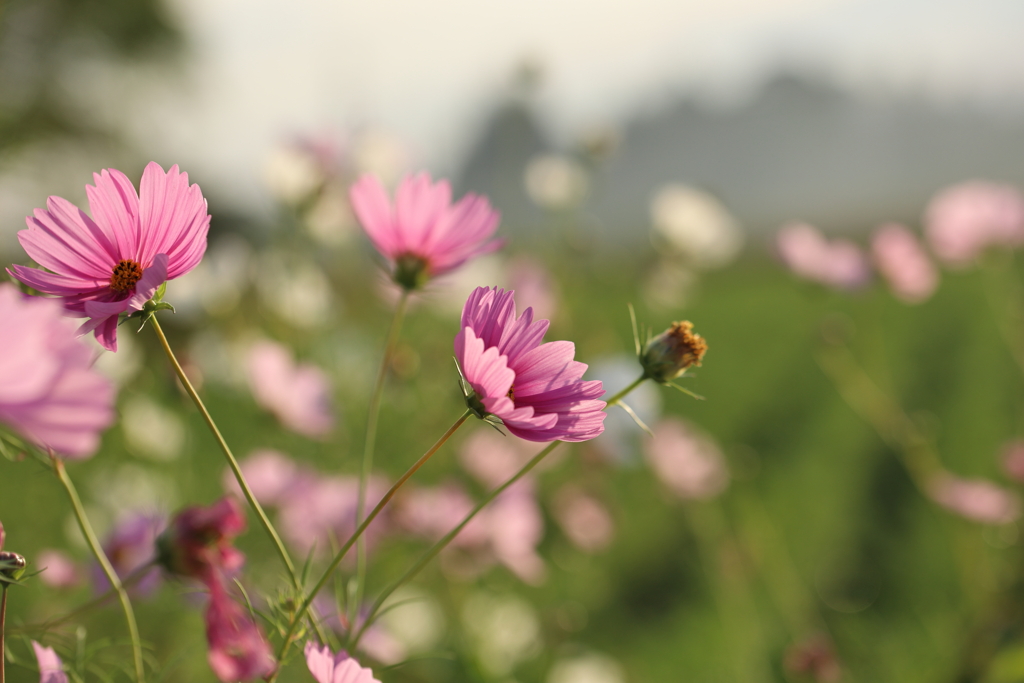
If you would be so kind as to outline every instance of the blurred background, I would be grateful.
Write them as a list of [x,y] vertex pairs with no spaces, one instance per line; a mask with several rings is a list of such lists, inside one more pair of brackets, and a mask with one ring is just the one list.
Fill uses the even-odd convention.
[[[348,205],[347,188],[361,173],[374,173],[390,186],[418,169],[451,179],[456,194],[483,193],[501,213],[506,248],[435,284],[415,302],[388,379],[377,461],[381,483],[396,478],[461,412],[450,349],[464,296],[478,285],[515,287],[519,304],[553,320],[548,339],[572,339],[591,374],[616,391],[638,375],[627,305],[655,332],[688,318],[711,345],[703,367],[683,383],[706,401],[648,383],[628,401],[655,438],[617,410],[599,440],[566,448],[457,549],[418,579],[360,654],[383,682],[622,683],[689,681],[1024,681],[1024,562],[1018,531],[1024,464],[1024,292],[1014,252],[1024,235],[1024,5],[1014,0],[770,0],[590,2],[559,0],[337,3],[307,0],[4,0],[0,5],[0,253],[5,263],[28,263],[15,238],[27,215],[55,194],[87,207],[84,186],[100,168],[118,167],[136,182],[148,160],[182,167],[210,201],[210,247],[200,268],[167,287],[178,312],[164,323],[236,452],[272,479],[314,475],[324,481],[316,510],[267,499],[296,555],[342,531],[337,511],[357,471],[370,392],[394,298]],[[120,385],[120,418],[94,459],[72,467],[98,527],[113,539],[142,514],[157,521],[184,504],[209,503],[224,493],[222,458],[149,334],[125,333],[120,351],[97,361]],[[87,553],[56,483],[30,463],[1,463],[0,512],[10,548],[51,567],[10,605],[12,623],[30,626],[87,600],[93,590]],[[374,538],[369,593],[382,589],[422,552],[434,532],[423,510],[479,497],[508,465],[537,450],[472,424],[431,464]],[[167,681],[211,680],[193,587],[170,582],[138,599],[141,628]],[[255,349],[269,339],[324,374],[334,408],[327,428],[309,426],[295,410],[261,401]],[[119,680],[112,661],[127,661],[117,611],[108,607],[45,636],[89,680]],[[252,595],[273,596],[278,577],[271,548],[252,530],[242,540]],[[35,680],[28,648],[18,640],[8,674],[14,682]],[[280,680],[311,680],[297,660]],[[336,592],[343,599],[351,567],[342,567]]]

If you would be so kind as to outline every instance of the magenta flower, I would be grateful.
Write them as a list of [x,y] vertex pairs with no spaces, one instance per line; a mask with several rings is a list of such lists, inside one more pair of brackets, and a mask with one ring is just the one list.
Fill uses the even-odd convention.
[[1017,247],[1024,243],[1024,196],[1012,186],[982,181],[974,181],[951,186],[937,193],[929,202],[924,217],[926,237],[936,256],[951,267],[964,267],[990,246]]
[[307,364],[296,364],[290,350],[283,346],[269,341],[261,341],[252,346],[248,358],[249,379],[256,401],[276,416],[286,428],[303,435],[314,438],[325,437],[335,427],[330,383],[325,373],[316,366]]
[[800,277],[837,289],[854,289],[863,285],[870,279],[870,269],[867,259],[857,245],[845,239],[828,240],[814,227],[805,223],[790,223],[783,227],[776,237],[776,246],[779,255],[792,272]]
[[445,179],[433,184],[428,174],[422,173],[413,177],[408,176],[399,184],[393,206],[382,184],[374,176],[365,175],[350,188],[351,203],[360,222],[376,248],[390,262],[392,278],[407,290],[417,289],[429,279],[454,270],[471,258],[494,251],[502,245],[501,240],[490,240],[498,225],[499,215],[484,197],[468,194],[456,203],[451,205],[451,187]]
[[[119,521],[103,544],[103,549],[116,573],[122,579],[155,560],[157,553],[157,539],[166,527],[167,522],[163,515],[153,514],[136,514]],[[139,595],[147,595],[158,587],[162,575],[158,567],[152,567],[134,586],[133,592]],[[109,581],[99,565],[94,563],[92,574],[94,589],[98,595],[110,589]]]
[[205,200],[198,186],[188,184],[188,176],[175,165],[166,173],[153,161],[144,169],[139,194],[124,174],[112,168],[93,175],[95,186],[86,186],[92,218],[66,200],[51,195],[47,201],[47,210],[38,209],[26,221],[29,229],[18,232],[19,241],[30,257],[46,270],[15,265],[8,272],[23,283],[43,293],[61,297],[70,316],[89,318],[79,329],[80,335],[92,331],[103,347],[115,352],[118,315],[140,310],[162,284],[194,269],[204,254],[210,218]]
[[51,449],[64,457],[83,458],[94,453],[99,445],[100,433],[114,421],[113,405],[116,394],[115,386],[92,368],[93,355],[87,347],[74,338],[73,328],[62,316],[60,307],[56,302],[24,296],[11,284],[0,284],[0,422],[42,448]]
[[158,538],[159,562],[174,574],[197,578],[207,583],[214,577],[237,571],[244,562],[244,555],[231,545],[232,540],[246,529],[246,520],[237,499],[232,496],[225,496],[209,507],[195,506],[184,509],[175,516],[167,530]]
[[208,646],[208,663],[219,680],[228,683],[266,678],[276,671],[277,665],[270,646],[259,627],[242,606],[233,600],[219,578],[207,582],[211,594],[205,617]]
[[604,390],[600,381],[585,381],[581,379],[588,365],[574,361],[575,344],[567,341],[540,343],[550,323],[546,320],[533,321],[533,311],[529,307],[517,319],[513,291],[480,287],[471,294],[463,309],[462,329],[454,339],[455,354],[464,377],[474,392],[467,400],[480,417],[494,416],[500,419],[512,434],[530,441],[586,441],[603,432],[605,402],[600,400]]
[[887,281],[894,295],[906,303],[913,304],[923,302],[933,294],[938,285],[939,279],[938,270],[926,253],[915,235],[905,226],[895,223],[890,223],[879,227],[873,235],[871,245],[872,256],[878,270]]
[[343,651],[335,655],[330,650],[325,644],[321,649],[317,648],[316,644],[311,641],[305,645],[305,653],[308,669],[318,683],[381,683],[373,677],[372,669],[359,666],[358,662]]
[[40,674],[40,683],[68,683],[68,675],[64,672],[62,661],[55,652],[52,647],[43,647],[37,641],[32,641],[33,650],[34,650],[38,665]]

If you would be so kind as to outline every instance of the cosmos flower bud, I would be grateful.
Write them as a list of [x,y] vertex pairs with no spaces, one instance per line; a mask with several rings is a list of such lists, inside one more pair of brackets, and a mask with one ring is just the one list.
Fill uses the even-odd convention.
[[26,559],[20,554],[8,551],[0,551],[0,583],[6,583],[10,581],[17,581],[25,572],[27,565]]
[[640,361],[646,377],[663,384],[667,383],[683,374],[688,367],[701,365],[701,361],[707,350],[707,344],[701,336],[692,332],[693,325],[690,321],[674,322],[666,331],[648,341],[640,355]]

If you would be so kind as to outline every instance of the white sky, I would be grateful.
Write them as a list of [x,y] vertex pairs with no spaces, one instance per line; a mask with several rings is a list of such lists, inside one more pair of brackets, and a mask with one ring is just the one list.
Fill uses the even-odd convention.
[[691,91],[715,100],[735,100],[785,64],[866,90],[916,91],[941,100],[1024,101],[1024,2],[1005,0],[490,0],[169,0],[192,43],[188,70],[174,80],[116,77],[117,110],[131,119],[128,130],[140,148],[166,164],[176,161],[212,180],[243,201],[261,201],[260,167],[272,144],[290,135],[371,123],[383,125],[407,140],[420,164],[441,172],[456,166],[497,96],[506,90],[516,65],[528,57],[543,63],[546,78],[536,100],[550,131],[565,140],[587,125],[612,123]]

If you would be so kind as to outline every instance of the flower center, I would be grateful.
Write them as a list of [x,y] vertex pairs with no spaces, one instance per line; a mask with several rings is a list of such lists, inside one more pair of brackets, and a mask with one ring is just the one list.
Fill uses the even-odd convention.
[[507,394],[507,396],[509,399],[514,401],[514,383],[510,388]]
[[143,276],[143,269],[138,263],[132,260],[122,260],[114,267],[110,281],[110,287],[114,290],[124,293],[132,289]]

